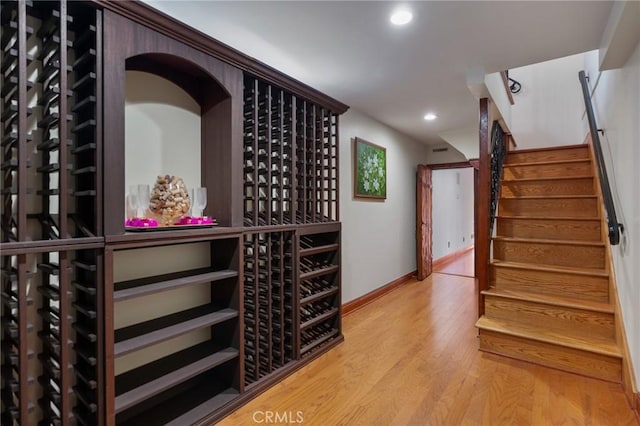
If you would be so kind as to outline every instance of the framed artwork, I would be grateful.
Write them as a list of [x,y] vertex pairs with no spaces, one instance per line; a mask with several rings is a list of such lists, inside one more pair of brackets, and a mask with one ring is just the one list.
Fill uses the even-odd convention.
[[386,173],[386,148],[376,145],[372,143],[356,137],[354,140],[354,198],[385,199],[387,195],[386,188],[387,184]]

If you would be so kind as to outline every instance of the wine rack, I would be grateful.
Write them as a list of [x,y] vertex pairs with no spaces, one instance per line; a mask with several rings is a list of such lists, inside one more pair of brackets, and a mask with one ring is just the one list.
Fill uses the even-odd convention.
[[340,308],[341,304],[340,285],[340,236],[339,225],[325,225],[325,229],[306,228],[300,232],[298,240],[298,260],[299,300],[300,356],[304,357],[311,354],[327,343],[340,335],[341,325],[341,319]]
[[284,224],[293,223],[293,146],[295,97],[284,91],[249,76],[244,77],[244,114],[243,118],[244,138],[244,223],[249,226]]
[[[116,364],[126,356],[193,332],[205,330],[209,337],[204,341],[198,341],[185,348],[178,348],[160,358],[134,367],[115,375],[114,394],[107,397],[113,400],[116,424],[192,424],[210,412],[234,399],[240,393],[240,337],[238,277],[238,249],[240,235],[233,237],[205,241],[210,247],[211,259],[208,267],[143,277],[114,283],[111,297],[115,304],[128,301],[145,304],[145,297],[180,289],[207,286],[210,291],[209,300],[201,300],[197,306],[138,322],[113,330],[113,355]],[[138,257],[144,248],[132,248],[125,242],[114,250],[125,250],[125,257]],[[180,250],[180,244],[172,246],[174,250]],[[110,267],[117,268],[117,264],[112,262]]]
[[[88,5],[63,1],[40,2],[24,1],[5,1],[1,8],[2,101],[1,126],[2,218],[2,378],[2,424],[66,424],[73,417],[76,424],[99,425],[105,413],[100,413],[104,382],[101,371],[104,349],[100,338],[103,239],[100,235],[100,216],[98,165],[99,132],[96,126],[81,134],[74,131],[82,119],[98,122],[99,112],[96,106],[77,112],[79,97],[90,93],[97,102],[99,69],[99,39],[96,29],[100,25],[101,13]],[[73,63],[89,49],[95,54],[78,68]],[[89,72],[96,78],[76,91],[74,86]]]
[[[339,259],[338,160],[338,116],[330,110],[287,92],[245,72],[243,83],[243,148],[244,256],[244,360],[245,384],[250,387],[256,385],[291,362],[314,353],[326,343],[341,337]],[[251,230],[262,226],[263,232]]]
[[296,106],[296,194],[296,223],[313,223],[337,221],[339,217],[338,202],[338,170],[337,115],[322,107],[306,101],[299,100]]
[[[2,36],[0,40],[3,84],[0,93],[2,100],[2,112],[0,116],[2,134],[0,138],[2,146],[0,164],[0,171],[2,175],[2,228],[2,242],[14,242],[25,238],[26,223],[26,201],[27,187],[26,176],[32,165],[28,155],[28,143],[33,143],[33,133],[27,129],[27,121],[33,117],[33,108],[28,105],[27,94],[33,95],[34,81],[27,74],[27,67],[32,65],[34,57],[26,52],[27,41],[33,39],[34,31],[33,26],[27,26],[26,19],[27,12],[32,12],[33,3],[3,2],[0,12],[0,19],[2,26]],[[18,204],[18,195],[22,198]]]
[[[97,414],[100,397],[98,387],[102,380],[96,367],[101,360],[101,348],[98,342],[98,316],[101,312],[98,301],[101,270],[101,249],[68,250],[60,248],[52,250],[2,256],[2,324],[3,424],[61,424],[73,416],[78,424],[97,425]],[[33,395],[41,395],[37,402]]]
[[246,226],[263,226],[295,223],[299,224],[337,221],[339,216],[338,205],[338,151],[337,138],[338,116],[327,109],[299,98],[249,75],[244,76],[244,88],[243,132],[244,138],[244,182],[243,186],[244,206],[244,222]]
[[[341,340],[338,184],[338,115],[349,107],[217,43],[180,25],[170,30],[155,12],[140,3],[4,0],[0,9],[0,71],[3,80],[0,89],[0,230],[1,402],[1,425],[187,424],[213,422]],[[132,233],[124,232],[124,123],[125,81],[121,70],[147,71],[169,80],[191,95],[201,106],[202,185],[209,187],[209,211],[223,226],[210,229],[174,229],[167,232]],[[114,255],[168,247],[178,253],[188,244],[204,244],[205,267],[156,272],[121,280],[115,279]],[[198,300],[191,306],[153,313],[147,318],[115,326],[117,306],[133,311],[149,297],[171,298],[174,291]],[[109,166],[109,184],[103,179]],[[208,297],[197,298],[204,288]]]
[[97,101],[99,68],[97,64],[99,13],[87,5],[62,2],[4,2],[2,11],[3,33],[2,40],[3,68],[2,159],[2,242],[8,242],[92,238],[100,234],[98,195],[100,181],[98,175],[98,154],[99,142]]
[[295,359],[294,297],[293,233],[285,231],[268,233],[245,233],[244,241],[244,354],[245,383],[249,385],[258,381],[269,374],[283,367]]

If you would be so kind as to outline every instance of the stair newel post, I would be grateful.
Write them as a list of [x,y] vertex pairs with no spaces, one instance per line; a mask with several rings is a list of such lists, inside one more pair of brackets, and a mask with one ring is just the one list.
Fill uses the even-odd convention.
[[481,291],[488,288],[489,280],[488,271],[490,244],[490,212],[491,202],[490,198],[491,188],[491,178],[489,144],[489,102],[488,98],[482,98],[479,102],[479,154],[478,177],[476,192],[476,210],[475,215],[477,232],[475,238],[475,265],[478,290],[478,313],[481,317],[484,313],[484,302]]

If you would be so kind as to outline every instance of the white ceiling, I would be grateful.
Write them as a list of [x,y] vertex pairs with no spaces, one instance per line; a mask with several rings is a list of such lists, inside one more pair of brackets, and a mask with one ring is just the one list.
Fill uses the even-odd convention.
[[[424,143],[435,144],[444,142],[437,134],[471,128],[477,124],[477,101],[466,87],[467,69],[480,67],[489,73],[597,49],[613,3],[609,1],[437,1],[406,2],[368,1],[193,1],[147,0],[148,4],[277,69]],[[406,5],[414,13],[413,21],[407,26],[397,27],[390,24],[389,15],[398,5]],[[438,119],[429,123],[422,118],[427,111],[436,112]]]

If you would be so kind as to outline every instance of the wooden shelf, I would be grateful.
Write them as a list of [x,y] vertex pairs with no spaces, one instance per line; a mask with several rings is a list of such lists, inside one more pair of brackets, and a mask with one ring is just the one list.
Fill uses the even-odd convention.
[[78,68],[88,63],[95,61],[96,51],[95,49],[91,48],[90,48],[83,54],[78,58],[77,58],[73,64],[73,68]]
[[300,280],[304,280],[330,274],[339,271],[339,265],[329,265],[331,266],[326,266],[315,270],[303,273],[299,275]]
[[339,247],[339,244],[331,244],[320,246],[301,249],[298,254],[302,257],[307,256],[333,251],[337,251]]
[[333,287],[313,294],[304,298],[300,300],[300,304],[303,305],[316,301],[335,294],[339,291],[339,287]]
[[[237,398],[239,394],[237,390],[232,388],[228,388],[221,391],[211,398],[201,403],[175,419],[167,423],[166,426],[181,426],[187,424],[194,424],[208,415]],[[193,389],[192,392],[202,395],[207,393],[206,390],[211,387],[205,384]],[[199,388],[205,388],[202,390]]]
[[150,245],[154,245],[160,242],[167,244],[182,241],[203,240],[207,238],[220,237],[240,237],[242,232],[242,228],[214,226],[215,227],[194,229],[182,228],[177,228],[174,230],[150,231],[142,232],[128,232],[118,235],[109,235],[105,237],[107,244],[120,245],[126,245],[132,243],[143,243],[138,246]]
[[115,412],[119,413],[159,394],[166,390],[209,370],[223,363],[238,357],[239,351],[234,348],[224,348],[217,350],[210,342],[206,342],[178,352],[123,374],[116,377],[116,389]]
[[113,298],[115,302],[132,298],[170,290],[184,286],[204,283],[222,280],[238,276],[238,271],[226,270],[214,271],[206,268],[204,269],[186,271],[133,280],[114,284],[114,293]]
[[217,310],[215,306],[209,305],[204,305],[199,307],[180,312],[148,321],[120,329],[115,330],[115,339],[114,356],[119,357],[126,354],[198,329],[211,326],[238,316],[238,311],[228,308]]
[[96,73],[92,72],[90,72],[76,82],[70,89],[75,91],[77,90],[83,86],[90,83],[95,82],[96,78]]
[[302,347],[300,351],[302,355],[321,345],[331,339],[339,335],[340,333],[339,329],[334,329],[334,330],[326,335],[319,338],[315,340],[311,343]]
[[299,283],[298,287],[300,332],[299,347],[299,356],[304,356],[333,338],[340,334],[341,324],[339,315],[340,309],[340,276],[333,274],[340,269],[339,251],[340,231],[340,225],[333,223],[307,225],[299,232]]
[[76,112],[84,108],[89,107],[95,107],[96,101],[96,97],[92,95],[89,95],[75,104],[72,109],[72,112]]
[[74,133],[78,133],[84,130],[91,129],[91,130],[95,127],[97,123],[95,119],[89,119],[85,121],[76,125],[76,126],[72,127],[71,132]]
[[340,310],[337,308],[333,308],[305,322],[300,325],[300,329],[302,330],[322,322],[338,314]]
[[[212,374],[206,372],[200,377],[194,378],[185,386],[183,391],[170,397],[168,403],[161,402],[145,404],[149,408],[131,417],[121,420],[117,419],[117,425],[124,426],[155,425],[178,426],[196,424],[201,420],[238,397],[238,390],[219,380]],[[128,414],[124,412],[120,416]]]

